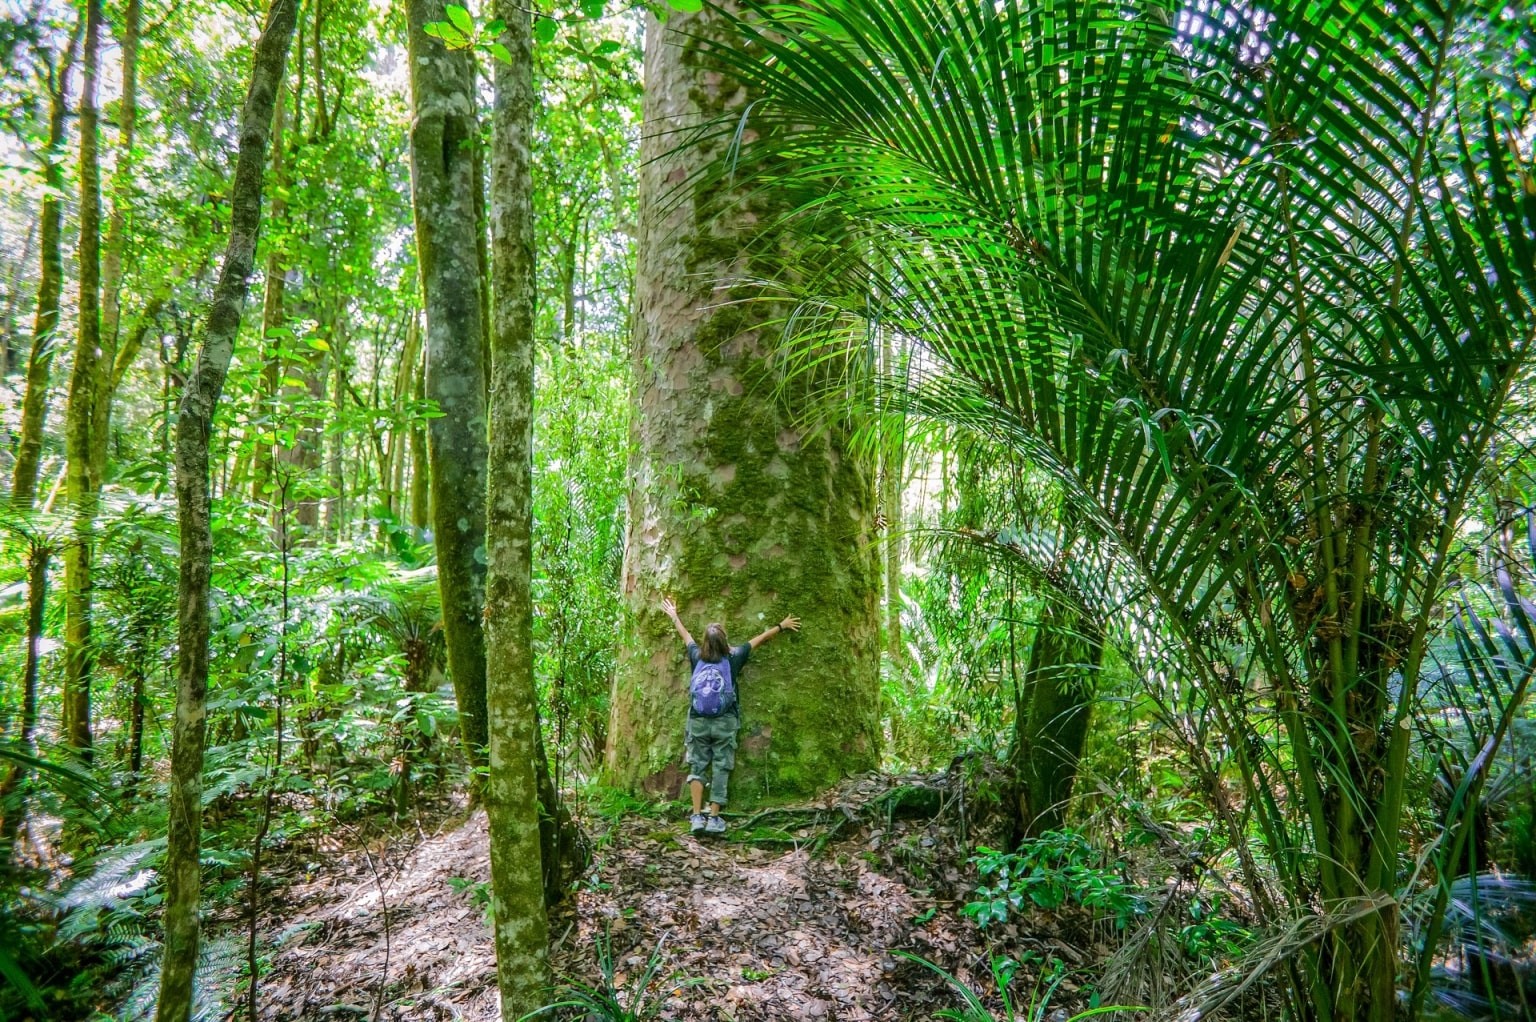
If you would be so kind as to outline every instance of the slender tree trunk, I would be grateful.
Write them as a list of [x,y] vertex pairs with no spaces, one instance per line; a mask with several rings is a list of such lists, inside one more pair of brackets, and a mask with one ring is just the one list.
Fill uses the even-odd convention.
[[94,434],[96,397],[106,370],[103,360],[101,328],[101,252],[98,86],[103,14],[101,0],[86,0],[80,123],[79,168],[80,199],[77,268],[79,285],[77,342],[66,410],[66,496],[73,522],[72,542],[64,550],[65,584],[65,674],[63,688],[64,741],[79,757],[91,759],[91,628],[94,521],[100,482],[93,459],[98,444]]
[[[885,635],[887,656],[892,669],[901,675],[904,667],[904,649],[901,624],[903,532],[902,497],[905,469],[904,439],[898,426],[883,446],[884,465],[881,475],[881,512],[885,521]],[[889,330],[883,331],[882,356],[887,376],[897,370],[895,349]]]
[[411,172],[418,258],[424,301],[427,362],[426,392],[442,414],[430,420],[427,435],[431,466],[431,499],[445,639],[467,757],[474,763],[483,763],[487,739],[485,654],[481,617],[484,600],[485,477],[487,452],[481,310],[481,287],[475,178],[478,123],[475,111],[472,58],[468,51],[450,51],[423,31],[425,23],[445,19],[443,0],[410,0],[408,6],[410,63],[414,116],[411,132]]
[[[431,471],[427,447],[426,430],[418,423],[413,423],[410,429],[410,458],[411,468],[410,521],[417,537],[421,537],[427,528],[431,517],[430,483]],[[418,362],[413,371],[413,398],[419,402],[425,399],[425,375],[424,364]]]
[[84,23],[83,17],[73,28],[66,50],[60,54],[51,77],[48,147],[42,160],[46,191],[42,203],[40,237],[40,272],[34,326],[29,356],[20,430],[15,457],[11,499],[15,507],[30,510],[34,505],[58,322],[63,280],[62,250],[62,208],[59,198],[65,181],[58,155],[64,143],[69,79]]
[[0,353],[0,371],[6,376],[14,375],[20,363],[20,350],[17,337],[17,316],[24,286],[24,274],[26,266],[31,262],[34,246],[37,240],[40,219],[30,224],[19,258],[11,265],[7,290],[4,317],[0,327],[4,332],[3,349]]
[[117,160],[111,182],[111,203],[106,239],[101,255],[100,344],[91,411],[91,473],[99,488],[105,476],[110,435],[111,414],[118,378],[114,372],[119,349],[121,320],[121,294],[135,163],[134,149],[137,112],[137,67],[140,42],[141,0],[126,0],[123,13],[123,28],[120,34],[122,86],[118,112],[119,139]]
[[[286,273],[281,246],[269,231],[264,269],[261,333],[264,356],[262,378],[262,399],[257,421],[258,437],[254,445],[251,496],[254,501],[263,501],[272,480],[274,445],[263,437],[274,429],[275,406],[280,388],[283,340],[285,331],[284,293]],[[276,107],[271,148],[271,171],[273,183],[280,189],[286,184],[284,164],[284,134],[286,106],[281,85]],[[286,200],[280,190],[273,195],[270,213],[271,222],[280,223],[286,215]]]
[[493,123],[491,233],[494,260],[490,424],[487,533],[488,571],[486,602],[490,773],[485,795],[492,837],[490,845],[498,975],[503,1020],[516,1020],[546,1004],[550,980],[537,762],[544,759],[537,712],[532,627],[532,448],[536,290],[530,147],[535,113],[530,18],[525,8],[500,0],[494,11],[508,26],[500,39],[510,52],[511,66],[496,65]]
[[833,421],[811,429],[801,421],[788,385],[769,357],[785,310],[731,300],[762,293],[727,281],[780,278],[812,254],[785,252],[769,229],[785,211],[781,201],[697,172],[725,151],[730,136],[674,150],[683,133],[702,123],[741,120],[755,97],[700,54],[699,38],[734,39],[734,31],[715,10],[648,19],[635,296],[629,511],[623,586],[626,626],[614,685],[607,762],[609,777],[622,786],[676,793],[684,777],[678,762],[686,710],[686,660],[658,599],[669,592],[694,630],[718,620],[738,642],[789,613],[803,617],[803,630],[755,653],[741,689],[742,731],[731,797],[742,802],[814,793],[879,762],[880,574],[871,540],[875,496],[871,478],[846,446],[847,425]]
[[196,366],[186,386],[177,423],[176,482],[181,543],[178,613],[178,675],[169,796],[170,809],[166,865],[165,939],[157,1022],[189,1022],[199,941],[201,782],[204,752],[210,628],[209,607],[212,567],[211,507],[208,493],[212,420],[228,370],[247,295],[261,216],[263,173],[275,105],[296,20],[297,0],[273,0],[263,33],[257,43],[250,85],[241,116],[238,154],[231,192],[231,221],[223,266],[206,322]]
[[[48,565],[52,551],[46,544],[34,542],[29,549],[27,568],[28,579],[26,641],[23,700],[18,743],[22,752],[30,756],[36,755],[36,729],[41,646],[46,602]],[[27,811],[27,789],[30,782],[30,771],[18,764],[12,766],[0,790],[0,870],[7,868],[13,859],[16,840]]]

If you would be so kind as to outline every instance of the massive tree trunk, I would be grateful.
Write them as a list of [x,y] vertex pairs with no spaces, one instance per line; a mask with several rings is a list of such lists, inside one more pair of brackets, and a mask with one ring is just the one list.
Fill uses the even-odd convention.
[[1042,610],[1017,696],[1014,740],[1011,757],[1016,796],[1016,837],[1023,839],[1062,827],[1088,728],[1092,698],[1103,656],[1103,641],[1098,629],[1080,614],[1050,602]]
[[65,744],[86,760],[91,756],[91,621],[94,524],[100,481],[94,466],[94,416],[96,397],[109,363],[103,361],[101,345],[101,265],[99,136],[97,100],[103,14],[100,0],[86,0],[79,152],[78,332],[66,412],[66,493],[73,524],[72,542],[65,548],[65,674],[63,688],[63,720]]
[[718,619],[737,643],[789,613],[803,617],[803,632],[759,651],[742,684],[743,727],[732,796],[746,802],[812,793],[879,762],[879,575],[870,541],[874,495],[871,480],[845,449],[842,424],[800,422],[770,358],[785,310],[730,301],[756,292],[719,283],[724,278],[780,278],[794,265],[763,230],[782,208],[716,178],[691,176],[724,149],[730,136],[670,153],[686,130],[706,120],[740,118],[753,97],[701,56],[696,39],[731,32],[716,12],[648,19],[633,369],[631,485],[624,585],[626,632],[613,694],[607,766],[612,779],[623,786],[675,792],[684,776],[679,764],[686,707],[686,660],[657,600],[669,592],[693,628]]
[[196,367],[185,388],[176,428],[176,485],[181,546],[178,603],[178,672],[169,797],[169,825],[166,864],[165,938],[157,1022],[186,1022],[190,1017],[199,940],[201,781],[204,753],[209,656],[212,547],[209,486],[210,438],[213,417],[230,363],[252,272],[261,213],[263,172],[275,103],[296,21],[297,0],[272,0],[264,30],[257,44],[250,85],[241,116],[238,154],[231,191],[231,217],[224,261],[204,330]]
[[34,504],[53,360],[63,278],[62,254],[62,208],[59,198],[64,184],[63,169],[56,157],[63,145],[66,125],[68,84],[83,26],[82,18],[72,31],[65,51],[59,55],[50,72],[49,139],[42,161],[46,189],[42,204],[40,238],[40,275],[31,347],[29,355],[21,422],[14,463],[11,501],[16,508],[31,509]]
[[408,7],[410,64],[414,114],[411,130],[411,173],[418,259],[424,301],[427,362],[426,393],[442,414],[428,422],[428,443],[431,465],[431,497],[445,640],[466,753],[472,762],[483,763],[487,739],[485,655],[481,616],[484,599],[485,555],[486,431],[477,210],[473,147],[478,144],[478,122],[474,103],[472,57],[468,51],[450,51],[423,31],[426,23],[445,19],[443,0],[410,0]]
[[546,1004],[549,975],[538,765],[544,758],[537,713],[532,626],[532,449],[535,319],[534,230],[530,152],[534,115],[531,22],[527,9],[499,0],[495,13],[507,26],[499,40],[510,53],[511,66],[496,65],[493,127],[491,232],[494,257],[494,304],[491,310],[490,448],[487,512],[488,577],[486,599],[490,776],[486,787],[498,976],[503,1020],[516,1020]]

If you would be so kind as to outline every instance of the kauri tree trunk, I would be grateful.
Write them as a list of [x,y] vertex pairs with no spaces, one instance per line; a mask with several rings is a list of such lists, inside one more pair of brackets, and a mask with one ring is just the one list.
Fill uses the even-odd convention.
[[296,21],[298,0],[272,0],[266,25],[256,47],[251,81],[241,116],[238,153],[231,193],[231,218],[225,256],[204,329],[196,366],[186,385],[177,422],[175,459],[180,547],[178,598],[178,671],[169,796],[169,825],[166,861],[165,936],[157,1022],[189,1022],[199,941],[201,781],[204,754],[209,656],[212,547],[209,468],[212,421],[230,363],[253,270],[262,203],[263,173],[276,99]]
[[737,644],[789,613],[803,617],[803,631],[760,650],[745,675],[741,693],[743,728],[731,795],[737,802],[808,794],[877,764],[879,749],[879,572],[870,539],[874,502],[873,483],[844,447],[845,430],[837,422],[808,427],[788,405],[770,357],[787,309],[731,301],[758,293],[722,280],[782,278],[795,264],[764,231],[783,209],[713,175],[693,176],[724,151],[730,137],[673,151],[685,132],[701,123],[739,118],[750,109],[751,95],[702,56],[698,41],[731,32],[718,13],[648,18],[634,329],[631,480],[624,585],[626,632],[614,686],[607,763],[610,778],[623,786],[676,793],[684,776],[680,756],[686,708],[687,664],[669,622],[656,605],[662,592],[675,596],[682,617],[697,631],[717,619]]
[[493,126],[491,226],[495,299],[491,311],[490,452],[487,511],[488,571],[485,620],[488,669],[489,773],[485,796],[489,818],[491,870],[498,976],[503,1020],[517,1020],[548,1003],[549,970],[538,765],[544,758],[537,713],[532,626],[532,447],[535,321],[534,229],[530,156],[535,106],[532,69],[531,20],[527,10],[507,0],[498,0],[495,13],[507,25],[499,40],[509,51],[510,65],[496,64]]
[[42,162],[46,189],[42,203],[40,235],[40,273],[31,346],[28,360],[21,421],[13,469],[11,501],[16,508],[28,510],[34,506],[58,321],[63,279],[62,248],[62,206],[59,198],[65,181],[57,155],[64,143],[68,106],[68,85],[83,26],[83,18],[76,23],[64,52],[58,55],[49,72],[49,136]]
[[77,267],[79,289],[77,342],[66,410],[66,493],[72,520],[72,541],[64,550],[65,584],[65,674],[63,688],[63,720],[65,744],[77,755],[88,760],[91,754],[91,621],[94,524],[100,481],[95,471],[94,408],[105,370],[101,347],[101,251],[98,86],[103,17],[101,0],[86,0],[82,67],[83,78],[79,117],[79,231]]
[[440,415],[430,420],[427,433],[431,470],[431,498],[445,641],[460,717],[462,737],[470,762],[483,763],[487,740],[485,651],[481,623],[485,578],[485,510],[487,450],[480,290],[481,286],[474,148],[478,145],[478,125],[474,99],[472,55],[467,51],[451,51],[424,31],[425,24],[446,19],[443,0],[408,0],[409,53],[414,114],[410,137],[412,189],[418,259],[424,302],[427,361],[426,396],[436,402]]

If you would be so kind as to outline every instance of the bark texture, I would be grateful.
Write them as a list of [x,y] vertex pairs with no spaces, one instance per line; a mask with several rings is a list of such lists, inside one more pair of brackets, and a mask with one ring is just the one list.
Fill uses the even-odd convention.
[[1097,629],[1079,614],[1057,605],[1046,605],[1036,630],[1016,705],[1014,745],[1011,753],[1017,801],[1017,836],[1022,839],[1062,827],[1089,725],[1092,698],[1103,657],[1103,640]]
[[201,785],[205,740],[210,625],[209,606],[212,565],[212,540],[210,514],[209,445],[213,416],[225,381],[248,292],[261,216],[263,173],[275,103],[296,21],[297,0],[273,0],[255,52],[251,81],[240,119],[239,147],[231,193],[231,218],[224,260],[204,329],[196,364],[182,397],[176,435],[176,485],[181,543],[178,592],[178,669],[169,799],[169,825],[166,863],[165,940],[156,1022],[186,1022],[190,1018],[199,939]]
[[779,212],[770,199],[697,172],[724,151],[730,137],[673,151],[689,129],[706,122],[741,118],[753,97],[702,57],[696,41],[731,31],[709,10],[647,22],[644,128],[633,343],[632,456],[624,586],[626,632],[615,682],[607,766],[612,780],[627,787],[676,792],[684,776],[680,763],[688,665],[658,601],[661,592],[674,595],[683,618],[697,631],[717,619],[738,643],[789,613],[803,617],[803,632],[759,650],[741,685],[743,728],[731,798],[739,803],[809,794],[878,763],[879,746],[879,573],[870,539],[874,502],[872,480],[846,452],[839,423],[809,428],[797,417],[769,358],[785,311],[760,303],[730,304],[756,291],[731,287],[729,279],[780,278],[794,266],[763,229]]
[[79,114],[79,165],[78,318],[77,341],[66,409],[66,495],[72,518],[73,540],[64,550],[65,584],[65,674],[63,688],[63,721],[65,745],[87,760],[91,753],[91,640],[92,572],[96,500],[100,487],[92,453],[96,450],[94,408],[104,371],[101,332],[101,237],[98,102],[101,37],[103,18],[101,0],[87,0],[82,61],[82,90]]
[[526,10],[506,0],[498,0],[495,13],[508,26],[499,41],[508,48],[512,64],[495,66],[490,228],[492,235],[494,303],[491,309],[490,462],[488,485],[488,575],[486,603],[490,772],[486,790],[498,974],[503,1019],[518,1019],[548,1003],[549,967],[538,765],[544,760],[537,710],[532,629],[532,448],[535,324],[534,230],[530,152],[535,106],[532,71],[531,20]]
[[30,510],[35,503],[37,483],[63,282],[62,249],[62,207],[58,197],[64,185],[63,169],[57,156],[64,142],[68,107],[69,77],[78,50],[83,19],[75,25],[64,53],[60,54],[49,73],[49,131],[47,148],[42,160],[43,177],[47,188],[42,202],[39,246],[40,269],[35,318],[27,369],[21,421],[13,471],[11,501],[16,508]]
[[428,422],[431,499],[445,639],[466,752],[472,762],[483,762],[487,738],[485,649],[481,624],[485,579],[485,509],[487,452],[481,307],[481,285],[475,176],[478,127],[474,103],[472,57],[468,51],[451,51],[423,31],[427,22],[446,20],[443,0],[410,0],[408,6],[410,67],[414,114],[410,137],[412,189],[418,259],[424,303],[427,362],[426,393],[442,414]]
[[117,117],[119,135],[117,160],[113,171],[107,233],[101,255],[100,337],[91,408],[91,473],[98,487],[104,478],[107,463],[112,405],[120,376],[114,372],[119,352],[122,316],[122,288],[129,237],[129,216],[135,161],[135,137],[137,117],[137,78],[141,17],[141,0],[126,0],[120,33],[122,86]]

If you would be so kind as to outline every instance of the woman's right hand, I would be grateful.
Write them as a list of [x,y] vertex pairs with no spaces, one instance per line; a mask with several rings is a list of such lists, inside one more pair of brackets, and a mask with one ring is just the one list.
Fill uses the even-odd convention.
[[663,595],[660,605],[664,612],[671,618],[676,618],[676,607],[674,601],[669,597]]

